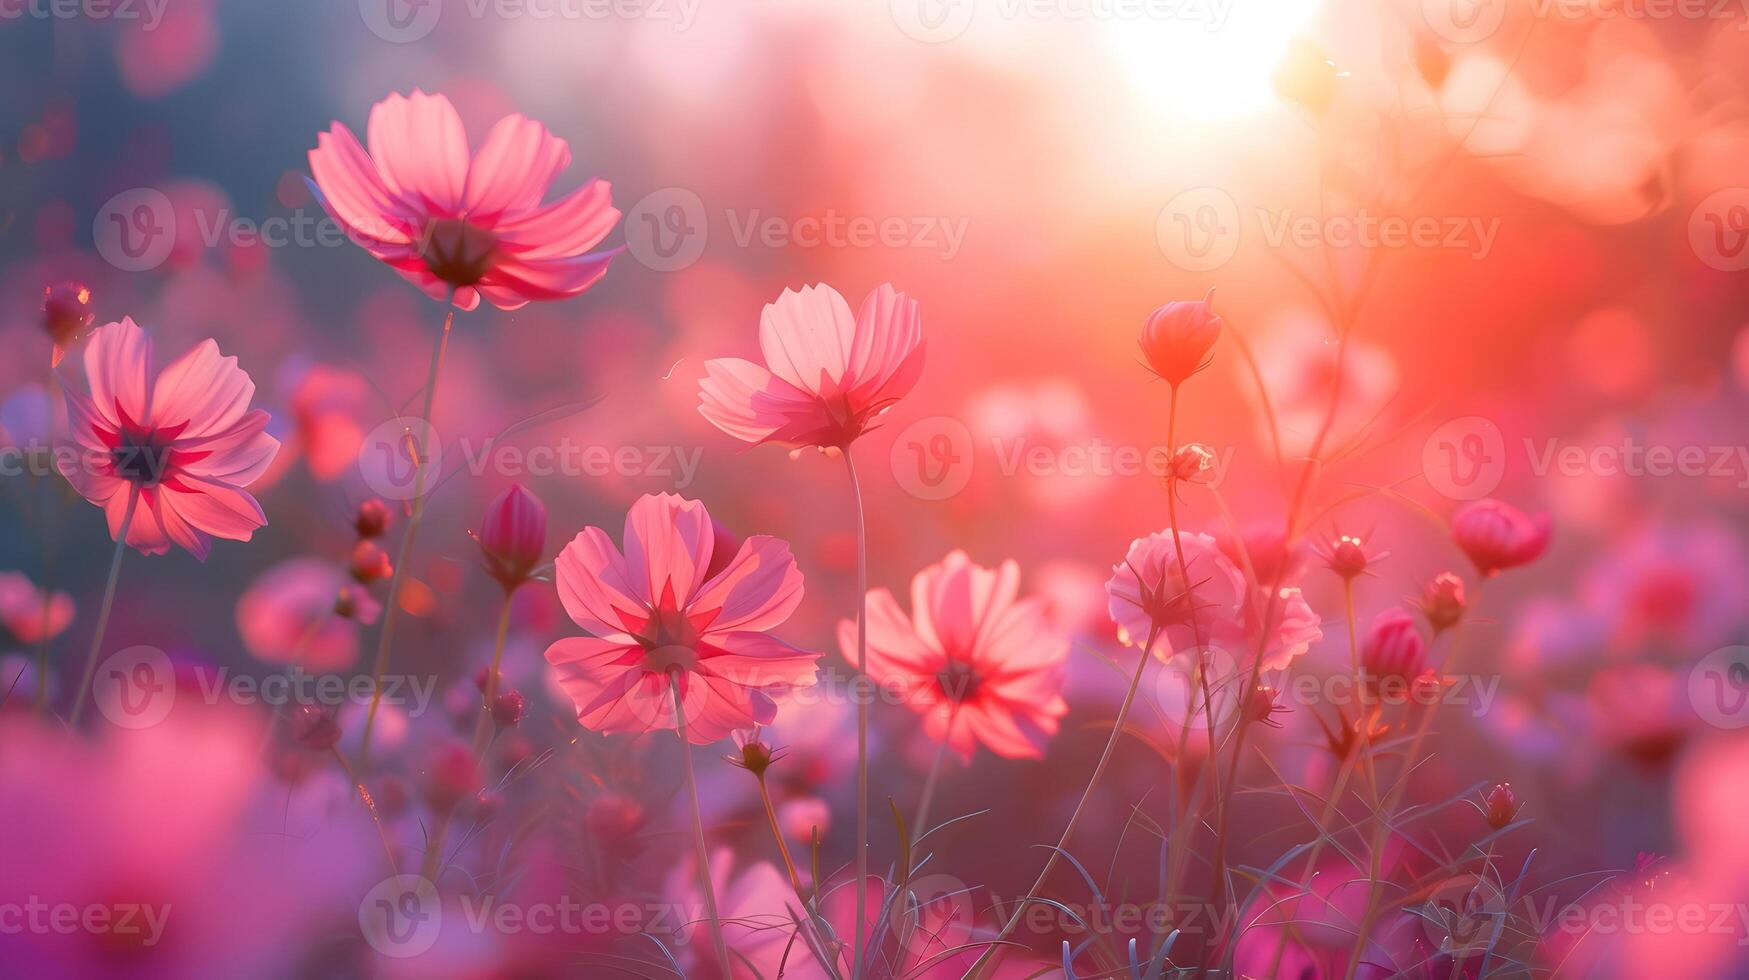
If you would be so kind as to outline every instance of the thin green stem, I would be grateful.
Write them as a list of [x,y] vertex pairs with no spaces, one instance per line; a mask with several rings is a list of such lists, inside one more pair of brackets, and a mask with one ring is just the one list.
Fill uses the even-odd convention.
[[77,728],[88,696],[110,617],[117,585],[121,563],[127,547],[126,541],[141,495],[137,487],[131,489],[124,515],[116,535],[116,544],[93,636],[71,712],[70,727]]
[[431,457],[430,447],[422,442],[431,437],[431,422],[440,372],[455,316],[455,309],[451,301],[431,358],[422,413],[421,444],[413,448],[416,453],[412,512],[401,541],[389,585],[372,675],[372,694],[362,732],[359,754],[361,767],[367,767],[372,733],[382,694],[382,680],[387,667],[399,610],[399,593],[426,505],[426,461]]
[[857,657],[853,685],[857,710],[857,793],[855,913],[853,980],[861,980],[864,971],[865,931],[860,924],[866,922],[868,855],[869,774],[868,757],[869,703],[867,677],[867,604],[868,570],[866,519],[861,488],[849,445],[842,448],[852,494],[856,527],[857,599]]
[[716,956],[722,977],[727,978],[732,975],[714,888],[708,850],[704,834],[702,813],[692,757],[692,748],[686,730],[686,712],[680,689],[679,673],[677,669],[669,674],[670,687],[674,704],[677,734],[681,745],[685,777],[689,792],[693,819],[694,840],[700,880]]

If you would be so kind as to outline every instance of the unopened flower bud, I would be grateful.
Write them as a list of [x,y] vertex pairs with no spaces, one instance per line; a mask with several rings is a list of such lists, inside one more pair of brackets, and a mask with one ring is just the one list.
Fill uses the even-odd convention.
[[337,744],[341,736],[341,731],[335,719],[315,705],[305,703],[293,706],[290,712],[292,734],[299,743],[313,751],[327,751]]
[[1181,482],[1197,484],[1210,484],[1215,478],[1216,456],[1208,447],[1198,443],[1190,443],[1178,448],[1168,461],[1163,478],[1168,487]]
[[1461,620],[1467,608],[1465,585],[1462,578],[1451,572],[1443,572],[1436,576],[1426,588],[1421,605],[1425,617],[1436,634],[1457,625]]
[[391,523],[391,512],[385,503],[377,498],[368,498],[360,504],[354,519],[354,527],[359,537],[368,539],[378,537],[385,533]]
[[1509,783],[1498,783],[1490,790],[1485,799],[1485,813],[1488,823],[1497,830],[1511,824],[1516,817],[1520,807],[1515,795]]
[[91,291],[85,284],[70,280],[45,288],[43,304],[44,325],[54,343],[53,365],[58,365],[67,347],[90,327],[95,317],[91,304]]
[[1369,678],[1377,680],[1390,679],[1400,682],[1412,681],[1422,673],[1426,654],[1426,643],[1416,629],[1413,617],[1402,608],[1392,608],[1381,613],[1373,620],[1361,644],[1361,662]]
[[1534,561],[1547,549],[1551,535],[1551,521],[1546,513],[1533,519],[1511,505],[1491,497],[1474,502],[1454,518],[1452,528],[1454,541],[1472,561],[1482,575],[1487,576]]
[[354,548],[351,559],[351,573],[354,579],[362,584],[389,578],[393,575],[393,566],[389,555],[373,540],[365,539],[359,541]]
[[763,777],[765,772],[776,759],[776,755],[770,745],[761,738],[759,729],[750,729],[733,732],[733,739],[740,751],[735,755],[727,758],[731,764],[745,769],[757,777]]
[[1349,535],[1342,535],[1331,543],[1326,558],[1327,567],[1339,577],[1345,580],[1351,580],[1365,573],[1372,560],[1361,538]]
[[487,507],[481,530],[475,536],[481,548],[488,572],[507,589],[513,589],[525,582],[544,556],[547,528],[547,512],[543,503],[519,484],[514,484]]
[[1208,355],[1220,332],[1222,321],[1212,310],[1212,290],[1204,299],[1196,301],[1175,301],[1160,307],[1151,314],[1143,330],[1140,346],[1150,368],[1160,377],[1173,385],[1179,385],[1206,366]]
[[421,793],[427,805],[437,812],[446,812],[460,802],[478,793],[481,788],[481,776],[477,762],[469,747],[457,741],[449,741],[439,746],[434,752],[425,769]]
[[511,689],[498,694],[492,706],[492,714],[495,724],[500,728],[507,728],[517,726],[522,719],[527,701],[519,690]]

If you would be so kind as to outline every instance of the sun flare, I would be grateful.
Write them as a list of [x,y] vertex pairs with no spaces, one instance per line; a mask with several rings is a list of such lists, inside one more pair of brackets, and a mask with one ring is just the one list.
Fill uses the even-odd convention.
[[1104,24],[1103,39],[1118,59],[1138,96],[1164,115],[1190,120],[1217,120],[1249,115],[1275,102],[1270,76],[1295,35],[1311,24],[1321,0],[1279,0],[1265,5],[1213,0],[1207,4],[1186,6],[1180,17],[1115,19]]

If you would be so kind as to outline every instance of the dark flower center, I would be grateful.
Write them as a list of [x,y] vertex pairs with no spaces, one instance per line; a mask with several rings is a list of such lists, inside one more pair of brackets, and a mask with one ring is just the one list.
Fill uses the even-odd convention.
[[460,218],[447,218],[434,221],[426,227],[420,253],[427,267],[438,279],[456,288],[475,285],[482,280],[491,267],[497,242],[493,234]]
[[120,435],[120,441],[111,451],[111,458],[117,475],[146,487],[155,487],[164,481],[171,468],[173,452],[170,439],[157,430],[124,429]]
[[936,680],[944,696],[953,701],[962,703],[974,697],[980,685],[980,680],[972,665],[962,660],[949,659],[945,666],[936,675]]

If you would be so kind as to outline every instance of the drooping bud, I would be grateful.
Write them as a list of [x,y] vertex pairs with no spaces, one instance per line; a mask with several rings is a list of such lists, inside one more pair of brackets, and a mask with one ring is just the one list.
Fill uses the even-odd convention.
[[1443,572],[1436,576],[1427,586],[1421,602],[1421,608],[1425,617],[1436,634],[1457,625],[1461,620],[1467,608],[1466,591],[1462,578],[1452,572]]
[[359,537],[367,539],[378,537],[385,533],[391,523],[391,512],[385,503],[377,498],[368,498],[360,504],[354,520],[354,527]]
[[389,578],[393,575],[393,566],[389,555],[374,540],[362,539],[355,545],[351,559],[351,573],[353,578],[360,583],[368,583]]
[[534,569],[541,561],[545,550],[547,527],[547,510],[542,502],[519,484],[514,484],[487,506],[481,529],[475,536],[481,548],[488,572],[508,590],[513,590],[527,580]]
[[1519,812],[1520,806],[1509,783],[1502,782],[1495,785],[1485,797],[1485,815],[1489,824],[1496,829],[1503,828],[1513,822]]
[[1453,522],[1453,537],[1458,546],[1471,560],[1482,575],[1491,576],[1501,571],[1526,564],[1541,556],[1549,544],[1552,529],[1549,516],[1545,513],[1533,519],[1511,505],[1491,497],[1475,502],[1457,515]]
[[87,330],[95,320],[95,314],[91,307],[92,292],[85,284],[75,281],[68,281],[49,286],[45,289],[43,303],[44,325],[53,342],[52,366],[57,366],[63,357],[67,347]]
[[507,728],[517,726],[522,719],[526,705],[526,699],[520,691],[511,689],[498,694],[492,706],[492,714],[495,724],[500,728]]
[[1221,330],[1222,319],[1212,310],[1212,289],[1204,299],[1197,301],[1174,301],[1158,308],[1148,318],[1140,340],[1140,346],[1150,368],[1161,378],[1174,386],[1179,385],[1206,366],[1209,353]]

